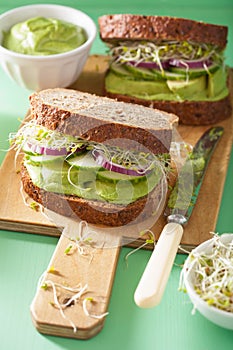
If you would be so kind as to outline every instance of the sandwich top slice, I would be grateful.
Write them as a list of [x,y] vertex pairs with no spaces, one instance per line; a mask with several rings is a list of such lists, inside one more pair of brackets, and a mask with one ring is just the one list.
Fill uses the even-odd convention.
[[173,129],[178,121],[178,116],[145,107],[117,101],[110,99],[68,89],[48,89],[30,95],[31,113],[30,120],[21,127],[13,137],[14,147],[25,153],[21,171],[21,177],[24,190],[33,200],[58,213],[67,216],[77,216],[81,219],[91,223],[112,226],[120,226],[138,220],[142,221],[156,211],[161,200],[161,189],[160,184],[167,171],[169,163],[169,152]]
[[107,95],[123,101],[133,102],[175,113],[179,116],[180,122],[186,124],[210,124],[229,117],[231,112],[231,107],[228,83],[229,69],[225,66],[224,57],[224,51],[226,47],[228,28],[224,26],[211,24],[187,19],[163,16],[145,16],[129,14],[116,14],[112,15],[105,15],[99,18],[100,37],[108,46],[111,59],[109,68],[105,80],[105,90]]

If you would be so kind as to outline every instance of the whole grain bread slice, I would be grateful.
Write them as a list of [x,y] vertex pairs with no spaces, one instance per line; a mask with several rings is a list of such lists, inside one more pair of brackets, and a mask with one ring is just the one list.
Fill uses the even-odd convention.
[[81,219],[93,224],[109,226],[121,226],[133,223],[141,222],[150,217],[158,208],[161,202],[162,193],[160,184],[159,183],[149,195],[141,198],[127,205],[119,205],[93,200],[87,200],[76,196],[66,195],[45,191],[34,185],[27,171],[26,167],[22,165],[21,170],[21,179],[24,191],[35,201],[45,207],[61,215],[68,217]]
[[220,122],[225,119],[230,117],[232,112],[231,97],[229,93],[227,97],[222,99],[214,101],[191,101],[186,100],[181,102],[169,100],[170,101],[162,100],[146,100],[131,96],[120,94],[116,94],[106,91],[105,94],[110,97],[121,101],[133,103],[143,105],[149,107],[158,109],[163,110],[167,112],[176,114],[179,118],[180,124],[191,125],[208,125]]
[[106,42],[113,43],[120,40],[141,40],[158,41],[167,40],[188,41],[211,44],[220,48],[224,49],[227,43],[227,37],[228,29],[226,26],[207,23],[181,18],[165,16],[147,16],[132,14],[111,14],[101,16],[98,20],[101,39]]
[[49,89],[34,93],[30,96],[31,110],[32,118],[36,119],[37,124],[43,125],[49,129],[58,131],[70,135],[101,143],[105,142],[125,148],[129,147],[134,148],[137,145],[145,147],[154,153],[164,153],[169,150],[172,137],[172,129],[178,122],[178,117],[173,114],[135,104],[120,102],[110,98],[97,96],[91,94],[69,89],[55,88],[57,89]]

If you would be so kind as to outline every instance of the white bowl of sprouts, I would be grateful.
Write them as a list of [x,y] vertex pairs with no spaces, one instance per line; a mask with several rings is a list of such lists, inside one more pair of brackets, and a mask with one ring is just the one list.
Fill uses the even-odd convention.
[[213,233],[213,238],[201,244],[191,252],[186,261],[182,270],[180,287],[186,292],[187,292],[194,306],[194,310],[196,309],[209,320],[219,326],[233,330],[233,233],[218,235]]

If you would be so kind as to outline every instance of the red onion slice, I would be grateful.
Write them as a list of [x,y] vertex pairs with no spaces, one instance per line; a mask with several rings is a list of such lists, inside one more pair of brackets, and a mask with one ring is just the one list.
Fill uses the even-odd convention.
[[144,176],[148,173],[151,171],[149,171],[144,169],[140,169],[136,170],[134,169],[126,168],[123,166],[112,162],[105,157],[102,152],[100,152],[96,150],[95,149],[92,153],[95,160],[98,165],[106,169],[107,170],[119,173],[126,175],[135,176]]
[[169,67],[169,61],[167,60],[163,61],[161,61],[161,66],[158,63],[154,62],[147,62],[143,61],[139,62],[135,61],[130,61],[126,63],[130,63],[129,64],[139,68],[156,69],[161,69],[161,67],[164,69],[170,68]]
[[208,67],[212,65],[214,63],[208,58],[204,58],[197,60],[189,60],[175,59],[175,58],[169,60],[169,65],[173,67],[181,68],[186,69],[204,69],[206,65]]
[[161,65],[155,62],[149,62],[141,61],[143,62],[131,61],[127,62],[127,64],[129,64],[135,67],[142,68],[152,69],[156,69],[161,70],[161,66],[164,70],[169,70],[169,68],[174,67],[185,69],[205,69],[205,65],[208,67],[212,66],[213,64],[212,60],[208,58],[203,58],[196,60],[187,60],[175,58],[169,58],[171,59],[162,60],[160,61]]
[[[59,156],[65,156],[69,153],[65,147],[63,147],[59,148],[59,149],[42,146],[35,144],[27,143],[27,148],[33,153],[40,154],[40,155]],[[76,149],[74,153],[77,153],[82,151],[86,148],[85,146],[81,146],[81,147]]]
[[59,149],[55,149],[43,146],[42,146],[35,144],[27,143],[27,147],[31,150],[32,153],[36,153],[42,155],[59,156],[64,156],[68,154],[67,149],[63,147]]

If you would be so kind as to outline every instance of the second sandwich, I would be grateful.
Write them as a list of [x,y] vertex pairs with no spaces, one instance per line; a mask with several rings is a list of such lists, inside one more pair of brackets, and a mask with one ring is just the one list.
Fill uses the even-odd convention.
[[205,23],[187,19],[164,16],[147,16],[128,14],[116,14],[112,15],[106,15],[99,18],[100,37],[109,46],[110,64],[105,80],[105,91],[107,95],[123,101],[136,103],[174,113],[178,115],[181,123],[195,125],[216,123],[231,116],[231,107],[229,91],[229,69],[225,66],[224,57],[224,51],[226,47],[228,27],[224,26]]

